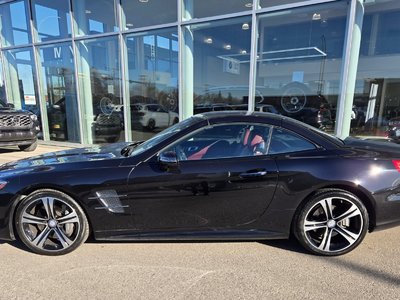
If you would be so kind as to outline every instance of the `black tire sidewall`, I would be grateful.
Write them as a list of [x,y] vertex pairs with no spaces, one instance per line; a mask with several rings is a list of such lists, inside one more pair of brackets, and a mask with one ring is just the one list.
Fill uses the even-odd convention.
[[[69,196],[64,193],[54,190],[48,189],[44,189],[32,193],[22,200],[17,209],[15,216],[15,227],[17,231],[19,239],[26,245],[29,249],[38,254],[54,256],[61,255],[69,253],[73,251],[83,243],[85,242],[88,237],[89,231],[89,227],[87,219],[85,214],[79,204]],[[21,221],[20,222],[22,214],[26,208],[33,202],[42,197],[51,197],[62,200],[72,207],[76,212],[78,216],[80,223],[80,228],[76,238],[72,245],[65,249],[54,251],[44,250],[33,245],[30,241],[25,235]]]
[[[326,256],[337,256],[345,254],[353,250],[361,243],[365,236],[368,231],[369,225],[369,221],[368,212],[365,206],[358,197],[348,192],[339,190],[334,190],[318,193],[308,201],[299,209],[297,215],[296,213],[295,226],[293,232],[295,236],[302,246],[307,250],[314,254]],[[363,223],[363,227],[360,234],[358,240],[349,247],[343,250],[339,251],[329,252],[323,251],[318,249],[309,242],[304,231],[302,230],[307,214],[312,207],[317,203],[323,199],[332,197],[338,197],[343,198],[351,202],[356,205],[359,209],[362,215]]]

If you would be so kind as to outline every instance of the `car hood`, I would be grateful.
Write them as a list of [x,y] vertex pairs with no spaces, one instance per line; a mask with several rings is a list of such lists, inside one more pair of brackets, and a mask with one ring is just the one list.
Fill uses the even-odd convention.
[[15,171],[35,167],[64,164],[95,161],[108,160],[122,158],[121,151],[122,148],[130,144],[128,141],[123,143],[116,143],[103,146],[97,146],[84,148],[80,148],[47,153],[45,154],[24,159],[4,164],[0,166],[0,172],[2,173],[8,171]]

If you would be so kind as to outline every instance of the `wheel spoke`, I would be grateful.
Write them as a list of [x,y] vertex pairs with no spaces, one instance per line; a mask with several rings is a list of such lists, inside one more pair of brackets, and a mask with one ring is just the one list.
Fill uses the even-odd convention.
[[50,229],[47,225],[44,230],[39,234],[36,237],[32,242],[32,243],[38,247],[43,248],[44,244],[48,238],[49,234],[51,233],[52,229]]
[[356,216],[361,216],[361,212],[360,211],[356,205],[352,204],[352,206],[345,212],[341,215],[336,218],[336,221],[339,222],[343,221],[344,220],[349,219]]
[[333,218],[332,209],[332,198],[327,198],[323,200],[320,203],[328,220]]
[[327,228],[324,234],[324,236],[322,241],[318,248],[319,249],[325,251],[330,251],[331,242],[332,234],[333,230],[328,228]]
[[35,216],[30,214],[26,212],[24,212],[21,221],[23,223],[30,224],[47,225],[47,219]]
[[58,239],[61,243],[64,249],[65,248],[66,248],[72,244],[74,242],[63,232],[64,231],[57,226],[54,229],[54,231]]
[[349,231],[349,230],[343,228],[339,226],[338,226],[333,229],[337,232],[348,241],[350,245],[352,244],[358,239],[359,235]]
[[72,212],[65,216],[61,217],[57,219],[59,225],[61,225],[71,223],[79,223],[79,219],[75,211]]
[[325,228],[327,227],[326,222],[327,221],[310,221],[306,220],[304,224],[304,229],[306,232],[309,231],[318,229]]
[[42,198],[42,202],[46,211],[47,215],[49,219],[53,219],[55,218],[54,205],[54,198],[48,197],[44,198]]

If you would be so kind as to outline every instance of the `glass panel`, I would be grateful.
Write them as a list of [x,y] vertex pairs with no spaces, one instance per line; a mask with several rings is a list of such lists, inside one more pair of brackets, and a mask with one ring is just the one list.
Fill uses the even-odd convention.
[[308,141],[301,137],[284,129],[274,128],[268,152],[268,154],[274,154],[283,153],[296,152],[316,149],[315,145],[314,145]]
[[[185,89],[193,92],[194,113],[200,113],[208,111],[214,111],[238,109],[247,109],[249,85],[249,59],[251,36],[251,17],[245,17],[245,18],[233,19],[225,21],[221,21],[198,25],[193,25],[186,27],[185,37],[187,42],[184,63],[191,74],[185,74]],[[193,81],[189,80],[193,75]],[[191,47],[191,51],[186,50]]]
[[362,32],[361,45],[353,106],[353,110],[351,124],[351,135],[354,135],[377,139],[385,139],[387,136],[395,142],[400,142],[400,1],[377,1],[364,3],[365,9]]
[[26,1],[18,1],[10,3],[0,5],[1,29],[1,40],[2,46],[13,46],[18,45],[27,44],[31,42],[31,37],[30,30],[27,7],[28,7]]
[[114,142],[120,140],[124,140],[123,127],[122,98],[121,89],[120,62],[118,41],[118,37],[114,36],[109,38],[93,39],[77,43],[78,51],[79,90],[81,102],[83,121],[83,125],[85,137],[84,142],[89,143],[103,143]]
[[74,15],[76,22],[76,35],[87,35],[104,33],[109,32],[114,32],[118,31],[118,27],[116,21],[117,20],[114,2],[114,0],[98,0],[94,1],[88,0],[73,0],[73,7]]
[[266,104],[272,106],[270,111],[289,116],[329,132],[333,132],[336,108],[338,99],[341,66],[345,32],[347,8],[347,3],[341,2],[284,11],[262,15],[259,20],[259,34],[257,64],[255,107],[258,111]]
[[36,28],[38,34],[37,39],[39,41],[46,41],[55,39],[60,38],[66,38],[71,36],[69,5],[67,0],[60,0],[56,1],[52,0],[32,0],[33,10],[33,15]]
[[259,0],[259,4],[261,8],[270,7],[287,4],[291,4],[300,2],[300,0]]
[[262,155],[266,155],[270,129],[269,126],[257,124],[234,124],[230,125],[223,125],[210,127],[190,135],[183,140],[172,146],[171,150],[176,152],[179,160],[191,160],[214,159],[234,157],[242,157]]
[[63,43],[46,46],[39,49],[41,66],[42,78],[41,87],[46,98],[46,103],[48,126],[51,140],[75,142],[80,142],[79,120],[78,113],[78,108],[75,85],[74,64],[72,46],[70,43]]
[[1,100],[3,104],[7,102],[5,86],[4,78],[3,73],[2,64],[0,60],[0,102]]
[[[25,48],[23,49],[4,51],[5,61],[5,79],[7,82],[7,97],[8,103],[14,104],[15,108],[28,110],[36,114],[40,118],[39,98],[37,92],[35,71],[32,48]],[[38,138],[42,138],[41,133],[40,132]]]
[[252,9],[252,0],[232,0],[226,1],[204,0],[184,0],[184,9],[183,16],[185,20],[200,18],[233,13],[250,10]]
[[178,65],[177,30],[174,26],[174,28],[148,32],[146,34],[132,35],[127,36],[126,41],[128,52],[128,68],[130,111],[132,127],[132,135],[134,140],[139,140],[148,139],[157,132],[178,122],[179,121],[178,110]]
[[[176,22],[177,20],[177,0],[158,0],[144,1],[136,0],[134,1],[130,0],[122,0],[122,6],[125,17],[125,30],[133,29],[134,28],[148,26]],[[153,14],[156,10],[158,15]]]

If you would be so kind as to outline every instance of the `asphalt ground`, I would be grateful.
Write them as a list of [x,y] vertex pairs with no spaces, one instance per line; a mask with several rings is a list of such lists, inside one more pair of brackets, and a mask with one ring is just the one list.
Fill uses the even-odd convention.
[[[70,254],[58,257],[49,257],[37,255],[30,252],[19,242],[0,242],[0,299],[150,299],[400,299],[400,227],[368,234],[362,244],[349,254],[338,257],[321,257],[308,254],[294,241],[237,242],[195,242],[125,243],[89,241]],[[12,149],[0,150],[0,163],[50,151],[66,149],[41,145],[32,153],[23,153]]]

